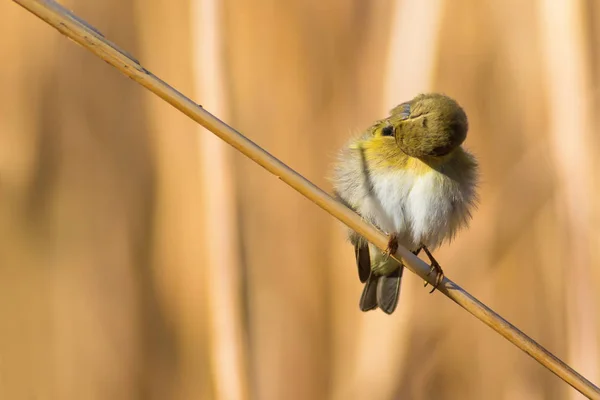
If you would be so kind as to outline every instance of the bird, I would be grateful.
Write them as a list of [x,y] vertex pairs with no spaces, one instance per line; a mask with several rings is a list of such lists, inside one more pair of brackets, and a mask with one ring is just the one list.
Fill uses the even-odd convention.
[[359,303],[360,310],[367,312],[379,308],[386,314],[392,314],[397,308],[404,265],[389,256],[401,245],[417,255],[423,250],[430,259],[430,273],[437,273],[434,291],[443,279],[443,270],[431,253],[445,242],[452,240],[460,229],[467,227],[479,200],[477,192],[479,169],[476,157],[462,146],[468,132],[468,121],[466,113],[456,100],[442,93],[421,93],[409,101],[400,104],[391,110],[388,117],[378,120],[361,134],[351,138],[339,152],[330,177],[335,197],[389,236],[388,249],[381,251],[353,230],[349,230],[348,238],[354,248],[360,282],[364,284]]

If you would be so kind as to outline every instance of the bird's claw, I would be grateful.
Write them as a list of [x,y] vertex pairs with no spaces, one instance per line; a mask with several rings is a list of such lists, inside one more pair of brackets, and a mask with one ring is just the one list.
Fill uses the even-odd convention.
[[397,250],[399,245],[398,243],[398,239],[397,234],[393,233],[389,235],[388,247],[387,245],[387,247],[383,254],[384,256],[384,260],[387,260],[390,256],[391,254],[395,254]]
[[[438,261],[433,261],[429,272],[426,276],[430,276],[435,270],[436,274],[436,278],[435,285],[433,285],[432,290],[429,292],[432,293],[436,290],[443,280],[444,278],[444,273],[441,267],[437,262]],[[425,287],[429,284],[426,280],[424,283],[424,287]]]

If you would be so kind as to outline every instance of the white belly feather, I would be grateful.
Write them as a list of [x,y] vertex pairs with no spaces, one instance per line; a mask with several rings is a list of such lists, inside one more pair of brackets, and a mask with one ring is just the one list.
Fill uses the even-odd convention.
[[367,199],[359,206],[359,213],[372,218],[387,233],[397,232],[400,244],[411,250],[415,250],[421,243],[434,250],[446,239],[451,238],[462,223],[466,221],[470,199],[469,194],[461,191],[461,185],[434,169],[424,174],[417,175],[407,171],[372,174],[370,178],[372,187]]

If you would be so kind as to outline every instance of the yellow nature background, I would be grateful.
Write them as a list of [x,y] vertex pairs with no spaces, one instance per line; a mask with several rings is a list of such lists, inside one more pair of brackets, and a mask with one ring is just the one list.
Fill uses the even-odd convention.
[[[391,317],[379,312],[361,313],[357,307],[361,289],[344,226],[274,177],[138,85],[13,2],[0,2],[0,399],[184,399],[247,400],[262,399],[580,399],[580,394],[438,292],[430,296],[418,277],[406,272],[399,307]],[[459,100],[471,118],[466,146],[478,156],[482,168],[481,203],[470,228],[436,254],[448,276],[594,382],[600,384],[600,96],[600,3],[592,0],[485,1],[471,0],[288,0],[122,0],[68,1],[62,3],[140,60],[144,66],[319,185],[330,190],[326,175],[338,149],[353,134],[420,92],[442,91]]]

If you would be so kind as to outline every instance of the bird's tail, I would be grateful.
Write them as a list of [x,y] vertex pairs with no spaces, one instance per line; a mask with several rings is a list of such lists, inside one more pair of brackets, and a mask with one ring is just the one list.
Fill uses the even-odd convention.
[[376,275],[371,272],[365,284],[359,303],[361,311],[369,311],[378,307],[387,314],[393,313],[397,306],[400,292],[400,287],[404,266],[400,265],[396,270],[386,275]]

